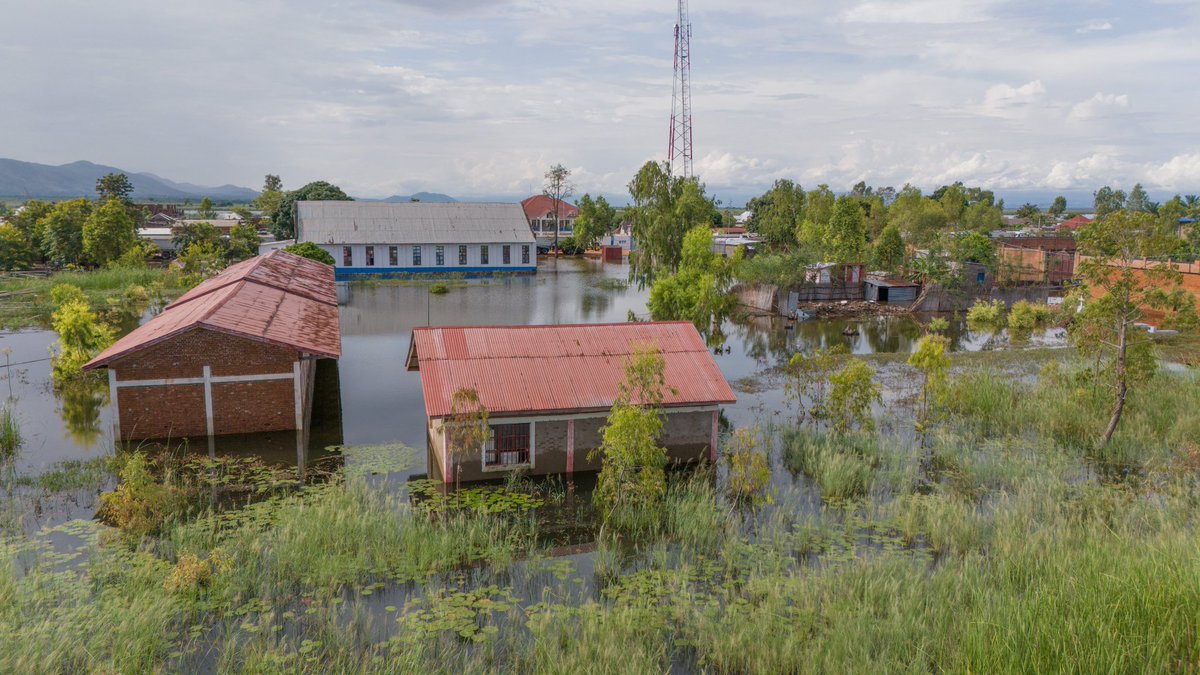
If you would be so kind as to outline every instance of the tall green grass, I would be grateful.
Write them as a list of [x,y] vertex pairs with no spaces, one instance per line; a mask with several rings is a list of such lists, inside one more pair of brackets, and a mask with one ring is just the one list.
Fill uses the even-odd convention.
[[24,442],[21,432],[19,423],[14,412],[11,407],[6,406],[0,409],[0,459],[14,456]]

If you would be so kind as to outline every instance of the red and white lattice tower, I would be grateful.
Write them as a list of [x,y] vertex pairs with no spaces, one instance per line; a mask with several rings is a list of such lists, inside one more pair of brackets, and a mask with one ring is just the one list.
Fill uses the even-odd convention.
[[675,28],[674,74],[668,160],[671,170],[685,177],[693,176],[693,143],[690,52],[691,25],[688,15],[688,0],[678,0],[678,16]]

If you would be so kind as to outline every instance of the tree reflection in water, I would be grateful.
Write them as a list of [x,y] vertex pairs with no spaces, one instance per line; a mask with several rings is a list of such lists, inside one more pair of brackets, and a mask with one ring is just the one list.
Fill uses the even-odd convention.
[[58,401],[60,414],[70,438],[81,445],[90,446],[100,440],[104,433],[101,422],[101,412],[108,403],[108,387],[105,381],[95,377],[87,376],[62,383],[55,387],[55,394]]

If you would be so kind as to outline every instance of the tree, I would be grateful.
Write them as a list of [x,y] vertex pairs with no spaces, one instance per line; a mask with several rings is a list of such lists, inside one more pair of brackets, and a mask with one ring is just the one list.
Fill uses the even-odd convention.
[[48,202],[37,200],[27,200],[17,212],[10,214],[6,217],[7,221],[21,231],[31,247],[34,258],[39,259],[43,258],[44,240],[44,229],[41,225],[41,221],[52,211],[55,205]]
[[1101,437],[1100,447],[1107,445],[1119,425],[1130,387],[1147,379],[1155,367],[1149,336],[1133,327],[1143,320],[1148,309],[1162,312],[1166,322],[1194,323],[1195,300],[1182,286],[1182,275],[1172,263],[1153,260],[1174,247],[1174,241],[1158,232],[1153,217],[1145,212],[1116,211],[1083,227],[1078,236],[1081,261],[1077,267],[1077,275],[1090,291],[1091,299],[1071,327],[1071,336],[1083,353],[1096,356],[1097,362],[1106,365],[1093,375],[1097,377],[1111,376],[1114,395],[1109,422]]
[[352,201],[352,199],[338,187],[324,181],[315,181],[284,195],[272,217],[272,232],[278,240],[295,239],[294,204],[298,201]]
[[875,243],[872,254],[872,269],[894,273],[904,266],[906,255],[906,249],[898,228],[894,225],[889,224],[882,232]]
[[625,377],[602,432],[602,446],[588,454],[590,459],[599,456],[603,460],[593,497],[607,521],[614,515],[628,514],[636,516],[645,511],[656,512],[666,494],[665,467],[668,461],[666,450],[658,444],[664,421],[662,404],[665,388],[665,360],[655,347],[638,347],[625,364]]
[[43,252],[48,260],[55,265],[77,264],[81,262],[84,254],[83,229],[92,209],[91,205],[85,198],[57,203],[38,224],[42,234]]
[[91,310],[81,289],[71,285],[61,284],[52,288],[52,300],[56,308],[52,314],[51,323],[59,338],[59,349],[52,359],[52,373],[56,386],[81,375],[83,365],[113,342],[114,336],[111,330],[101,322]]
[[798,419],[803,420],[807,417],[811,421],[822,419],[828,415],[827,398],[829,376],[834,372],[834,368],[840,364],[848,352],[844,344],[828,348],[818,348],[810,354],[799,352],[793,355],[784,371],[787,377],[784,388],[786,399],[797,404]]
[[543,194],[552,200],[555,227],[554,248],[557,255],[559,231],[561,227],[561,208],[564,201],[572,196],[575,188],[570,179],[571,171],[561,164],[555,164],[544,174]]
[[953,258],[959,262],[966,262],[982,264],[994,271],[998,262],[994,242],[987,236],[978,232],[970,232],[956,237],[951,245]]
[[1125,209],[1126,195],[1122,190],[1115,190],[1108,186],[1104,186],[1094,193],[1094,211],[1097,219],[1103,219],[1109,214]]
[[945,209],[937,202],[923,196],[919,189],[910,185],[904,185],[889,208],[889,221],[897,226],[910,244],[919,247],[928,246],[940,233],[947,223]]
[[1040,225],[1042,217],[1040,208],[1036,205],[1032,203],[1027,203],[1016,209],[1016,216],[1025,220],[1031,225]]
[[827,224],[832,217],[836,196],[827,184],[822,184],[807,194],[805,200],[804,218],[818,224],[823,225]]
[[853,263],[862,262],[866,257],[867,242],[865,228],[864,214],[858,202],[851,198],[843,196],[836,200],[825,241],[826,257],[829,261],[841,263]]
[[690,320],[698,330],[707,333],[732,310],[735,300],[728,292],[736,259],[731,261],[713,252],[711,231],[706,225],[697,225],[685,235],[681,262],[676,272],[662,274],[656,278],[651,289],[648,305],[652,318],[657,321],[678,320]]
[[1156,213],[1158,209],[1158,205],[1150,199],[1148,194],[1140,183],[1136,183],[1130,191],[1126,202],[1126,210],[1136,213]]
[[127,175],[123,173],[111,172],[96,180],[96,192],[101,202],[106,202],[112,199],[116,199],[123,204],[127,206],[132,203],[130,198],[134,188]]
[[599,196],[594,200],[586,193],[579,201],[579,213],[574,224],[574,238],[576,244],[586,249],[595,247],[601,237],[613,231],[617,226],[617,210],[609,204],[603,196]]
[[286,246],[283,250],[293,254],[314,260],[331,266],[335,266],[335,260],[332,255],[314,243],[310,242],[304,242]]
[[446,467],[454,472],[456,484],[461,470],[461,462],[479,454],[483,446],[491,436],[491,430],[488,422],[489,416],[487,409],[480,400],[477,390],[473,388],[459,388],[452,393],[451,402],[451,411],[444,425],[449,452],[455,468]]
[[951,363],[948,355],[949,339],[940,335],[926,335],[919,340],[917,348],[908,360],[908,364],[920,370],[923,376],[922,390],[916,425],[917,431],[924,431],[932,415],[934,405],[944,401],[947,388],[948,376]]
[[874,382],[874,371],[863,359],[851,358],[843,368],[830,377],[830,390],[827,409],[828,416],[835,432],[839,434],[845,434],[856,427],[867,432],[874,430],[874,422],[871,410],[872,405],[882,400],[879,385]]
[[806,195],[802,187],[790,180],[782,179],[776,181],[771,189],[759,197],[749,200],[747,207],[753,214],[749,229],[759,234],[768,247],[778,250],[787,250],[797,243],[797,229],[804,218]]
[[665,163],[646,162],[628,186],[634,204],[625,211],[631,222],[635,248],[630,257],[630,279],[635,281],[642,287],[653,282],[656,274],[673,272],[677,269],[681,259],[684,235],[695,226],[702,224],[707,228],[716,209],[712,201],[705,196],[703,187],[695,177],[684,178],[671,175]]
[[213,219],[217,216],[212,200],[207,195],[201,199],[198,209],[198,217],[202,219]]
[[183,225],[175,226],[172,237],[172,244],[177,252],[183,253],[193,245],[202,243],[214,245],[219,248],[223,248],[224,244],[220,230],[211,223],[203,221],[185,221]]
[[263,189],[254,202],[255,207],[262,211],[263,215],[267,218],[273,220],[276,213],[284,197],[282,186],[282,181],[278,175],[266,174]]
[[1052,204],[1047,211],[1047,213],[1054,217],[1056,220],[1061,218],[1065,212],[1067,207],[1067,202],[1064,196],[1060,195],[1055,198]]
[[0,227],[0,268],[7,271],[28,269],[32,263],[33,253],[30,243],[21,231],[14,225],[10,223],[2,223]]
[[183,271],[189,285],[194,285],[219,273],[225,266],[224,250],[221,246],[213,242],[195,242],[186,248],[179,259],[183,266]]
[[232,228],[229,235],[226,256],[231,263],[247,259],[258,255],[258,248],[261,241],[256,228],[248,222],[242,221]]
[[134,223],[125,205],[116,197],[112,197],[91,212],[84,224],[82,233],[84,253],[88,260],[99,265],[105,265],[118,258],[129,249],[133,247],[137,239]]

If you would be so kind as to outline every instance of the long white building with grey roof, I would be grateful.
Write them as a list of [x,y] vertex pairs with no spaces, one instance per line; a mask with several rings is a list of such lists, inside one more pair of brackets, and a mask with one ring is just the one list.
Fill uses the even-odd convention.
[[313,242],[334,256],[336,277],[344,279],[360,275],[402,275],[420,273],[441,273],[488,274],[498,272],[536,272],[536,242],[520,204],[472,203],[405,203],[330,201],[297,201],[295,205],[296,242]]

